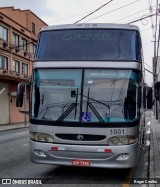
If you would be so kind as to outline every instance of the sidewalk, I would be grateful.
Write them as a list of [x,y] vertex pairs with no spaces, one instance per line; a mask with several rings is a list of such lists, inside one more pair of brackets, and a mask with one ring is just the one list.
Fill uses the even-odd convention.
[[[150,142],[151,140],[150,149],[150,169],[149,178],[152,179],[156,180],[157,179],[160,183],[160,123],[157,122],[159,121],[155,119],[155,115],[154,117],[152,112],[151,119],[151,137]],[[160,185],[160,184],[156,184],[158,185],[154,185],[157,187]]]
[[24,123],[15,123],[17,124],[12,124],[0,125],[0,131],[12,130],[17,129],[24,128],[28,128],[29,127],[29,123],[28,122],[26,126]]

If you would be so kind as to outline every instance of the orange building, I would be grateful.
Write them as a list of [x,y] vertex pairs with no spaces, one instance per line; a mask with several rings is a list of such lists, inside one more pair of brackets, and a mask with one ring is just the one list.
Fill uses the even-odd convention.
[[25,10],[15,9],[12,7],[4,7],[0,9],[0,124],[13,124],[19,122],[24,122],[24,115],[20,113],[16,107],[16,95],[17,87],[18,83],[30,78],[32,70],[32,65],[34,60],[34,56],[37,43],[38,35],[39,31],[43,26],[47,26],[47,24],[39,18],[32,12],[29,10]]

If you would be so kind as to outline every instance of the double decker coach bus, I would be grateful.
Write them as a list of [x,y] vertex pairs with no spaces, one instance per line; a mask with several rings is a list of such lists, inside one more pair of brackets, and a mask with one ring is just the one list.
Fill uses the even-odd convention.
[[33,67],[32,79],[28,82],[20,83],[18,87],[17,106],[22,107],[24,88],[26,85],[30,85],[30,105],[29,114],[30,126],[29,130],[30,138],[30,157],[32,162],[39,163],[75,166],[97,167],[110,168],[130,168],[136,166],[140,149],[143,143],[144,131],[143,95],[141,91],[143,83],[143,63],[141,39],[139,29],[135,26],[131,25],[113,24],[73,24],[69,25],[51,26],[44,28],[40,31],[36,57]]

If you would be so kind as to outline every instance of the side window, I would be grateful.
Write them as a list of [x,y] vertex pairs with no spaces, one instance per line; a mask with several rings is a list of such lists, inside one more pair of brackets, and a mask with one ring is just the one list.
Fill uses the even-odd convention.
[[25,51],[27,51],[27,40],[24,38],[22,38],[22,49]]
[[8,58],[4,56],[0,56],[0,68],[3,69],[7,70],[8,68]]
[[13,71],[19,73],[20,71],[20,62],[16,60],[13,60]]
[[35,33],[35,25],[32,21],[32,33],[36,34]]
[[32,43],[32,51],[34,57],[35,55],[37,45],[36,47],[36,45]]
[[8,29],[7,29],[2,26],[0,26],[0,39],[7,41],[8,41]]
[[13,33],[12,38],[12,44],[16,46],[19,46],[19,35],[18,35],[15,33]]
[[22,63],[22,74],[24,75],[28,75],[28,64]]

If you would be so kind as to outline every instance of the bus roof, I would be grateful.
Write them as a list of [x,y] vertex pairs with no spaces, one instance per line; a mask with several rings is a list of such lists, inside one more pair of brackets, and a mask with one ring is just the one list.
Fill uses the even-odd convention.
[[124,24],[120,24],[104,23],[81,23],[83,24],[79,23],[81,24],[67,24],[63,25],[47,26],[42,28],[40,32],[43,31],[56,30],[75,29],[98,29],[96,28],[101,29],[120,29],[135,30],[140,31],[138,27],[134,25]]

